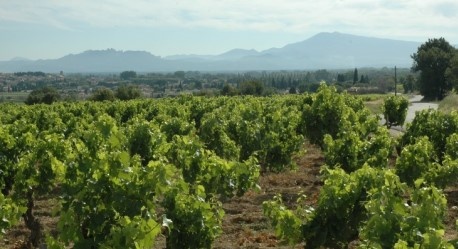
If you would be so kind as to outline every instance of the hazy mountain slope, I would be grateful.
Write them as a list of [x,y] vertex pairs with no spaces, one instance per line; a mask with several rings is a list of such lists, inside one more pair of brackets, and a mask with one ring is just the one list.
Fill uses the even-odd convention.
[[306,40],[286,45],[281,48],[273,48],[259,52],[255,50],[235,49],[219,55],[179,55],[162,58],[143,51],[117,51],[112,49],[102,50],[91,50],[78,54],[71,54],[58,59],[33,61],[15,60],[0,63],[0,72],[33,71],[56,72],[62,71],[67,72],[119,72],[125,70],[134,70],[139,72],[160,71],[194,70],[205,71],[234,71],[257,70],[325,69],[330,69],[362,67],[410,67],[412,63],[411,56],[422,43],[350,35],[335,32],[333,33],[320,33]]
[[148,52],[140,51],[117,51],[113,49],[109,49],[105,50],[89,50],[79,54],[70,54],[58,59],[30,61],[25,62],[21,61],[16,61],[0,62],[0,71],[33,71],[56,72],[62,71],[67,72],[117,72],[127,70],[150,71],[154,71],[167,70],[168,61],[165,61],[159,57],[153,55]]
[[394,66],[407,67],[411,65],[412,61],[410,57],[417,49],[421,43],[367,37],[344,34],[335,32],[336,33],[320,33],[304,41],[287,45],[282,48],[272,49],[261,52],[272,54],[284,59],[304,63],[304,67],[317,68],[341,68],[364,67],[373,67]]

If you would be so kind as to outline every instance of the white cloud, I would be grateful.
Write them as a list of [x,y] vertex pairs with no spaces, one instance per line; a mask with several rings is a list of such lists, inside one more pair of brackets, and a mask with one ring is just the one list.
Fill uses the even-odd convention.
[[458,4],[449,0],[426,0],[422,1],[408,0],[312,0],[248,0],[156,0],[152,1],[142,0],[133,1],[121,0],[85,0],[71,1],[49,0],[24,0],[18,1],[0,0],[0,20],[42,24],[62,29],[76,29],[80,26],[89,25],[93,27],[170,27],[227,29],[232,30],[281,31],[293,33],[310,33],[322,31],[339,31],[360,34],[390,37],[420,39],[433,36],[451,36],[458,41],[458,16],[454,11],[458,10]]

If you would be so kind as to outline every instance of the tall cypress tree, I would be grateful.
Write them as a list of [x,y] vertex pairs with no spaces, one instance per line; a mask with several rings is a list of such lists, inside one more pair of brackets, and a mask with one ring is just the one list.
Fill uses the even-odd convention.
[[355,68],[354,73],[353,79],[353,83],[354,85],[357,81],[358,83],[358,72],[357,68]]

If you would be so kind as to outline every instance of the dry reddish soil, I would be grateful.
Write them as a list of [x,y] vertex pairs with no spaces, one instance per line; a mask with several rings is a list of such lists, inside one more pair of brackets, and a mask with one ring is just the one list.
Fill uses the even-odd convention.
[[[53,215],[53,210],[58,207],[58,196],[53,194],[52,195],[43,197],[35,201],[34,215],[39,218],[44,230],[44,233],[49,234],[55,235],[57,231],[57,224],[59,217]],[[27,228],[22,220],[16,225],[16,226],[9,230],[5,236],[0,240],[0,248],[9,249],[20,249],[29,248],[26,244],[30,232]]]
[[[291,246],[278,239],[275,235],[267,218],[262,213],[262,203],[267,200],[271,200],[276,194],[281,194],[284,202],[288,207],[293,207],[299,194],[307,195],[307,201],[312,205],[316,202],[322,182],[319,178],[320,167],[325,162],[320,149],[309,144],[304,144],[306,152],[295,158],[297,166],[295,170],[288,171],[281,173],[264,173],[260,178],[259,184],[261,189],[259,191],[251,190],[241,197],[236,197],[222,204],[225,214],[223,222],[223,233],[213,244],[214,249],[226,249],[243,248],[247,249],[264,248],[303,248],[303,244]],[[35,213],[40,219],[44,226],[46,232],[55,233],[58,218],[52,216],[53,206],[58,206],[53,196],[36,201],[37,208]],[[446,218],[447,232],[446,236],[450,239],[458,236],[455,227],[455,221],[458,217],[458,188],[456,187],[444,190],[448,200],[449,211]],[[29,233],[21,222],[19,225],[9,231],[0,242],[0,248],[25,248],[24,243]],[[157,239],[155,248],[165,248],[165,239],[161,234]]]
[[[261,189],[260,191],[251,191],[239,198],[234,198],[229,202],[222,204],[226,214],[223,224],[223,234],[214,244],[214,248],[222,249],[239,248],[292,248],[276,238],[268,220],[263,214],[262,209],[262,203],[268,200],[272,200],[276,194],[281,194],[284,204],[290,207],[294,206],[298,197],[302,193],[308,196],[308,201],[312,202],[316,201],[321,186],[321,182],[318,177],[320,168],[324,161],[321,151],[316,147],[310,145],[306,145],[306,154],[295,159],[297,166],[295,170],[289,171],[282,173],[267,173],[262,175],[259,182]],[[303,248],[303,245],[297,245],[293,248]]]

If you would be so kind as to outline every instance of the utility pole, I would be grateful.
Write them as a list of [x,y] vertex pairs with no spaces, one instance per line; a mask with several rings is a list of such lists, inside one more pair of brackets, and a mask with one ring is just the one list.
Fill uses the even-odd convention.
[[395,65],[395,80],[394,78],[395,84],[395,97],[397,94],[397,69]]

